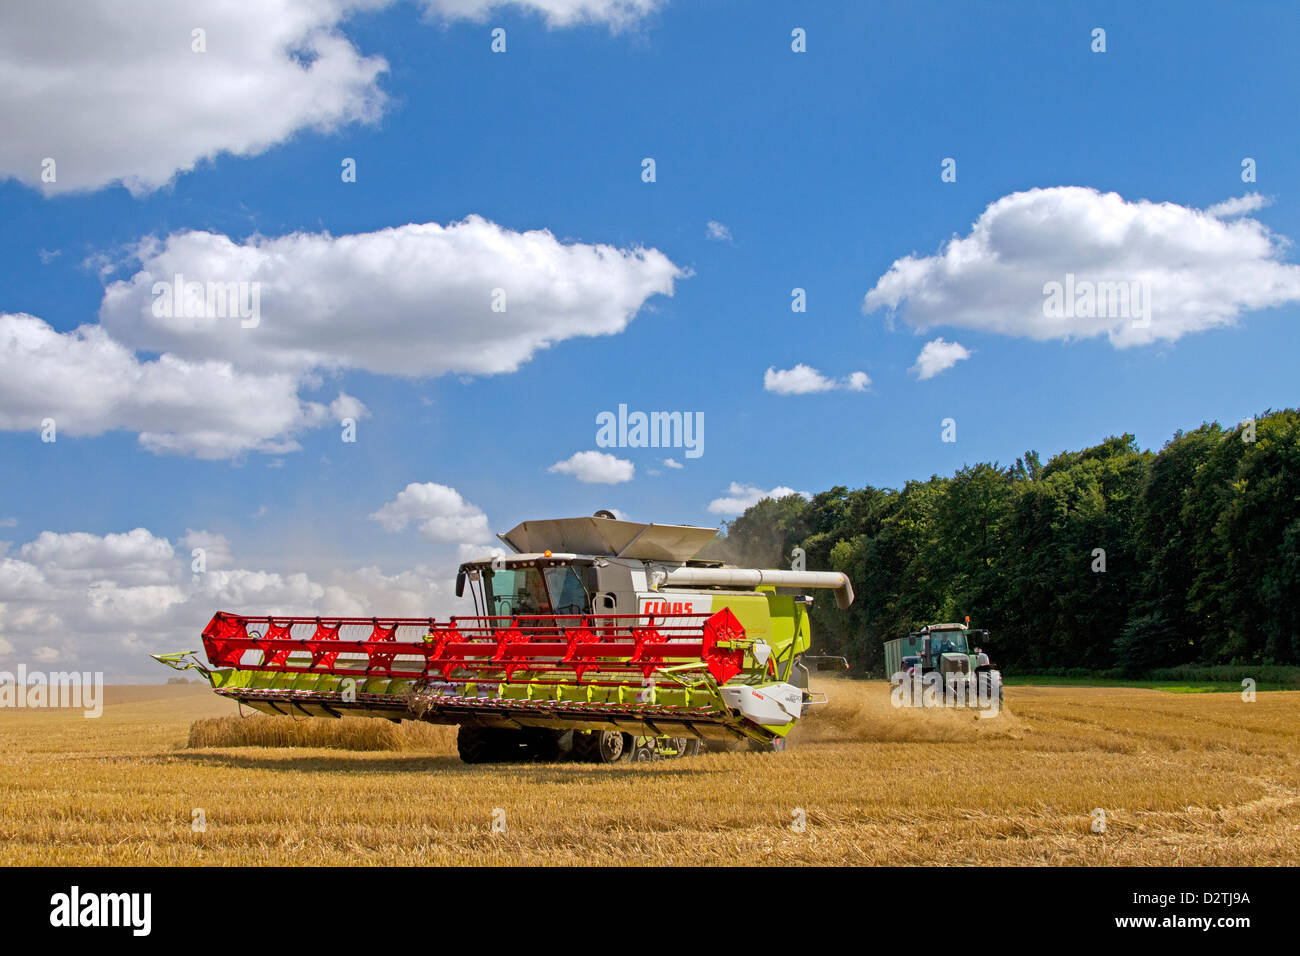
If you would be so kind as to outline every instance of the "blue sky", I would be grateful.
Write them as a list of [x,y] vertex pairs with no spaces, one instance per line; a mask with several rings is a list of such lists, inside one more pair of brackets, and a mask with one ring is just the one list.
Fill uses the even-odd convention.
[[[448,573],[458,553],[456,535],[418,531],[440,505],[410,501],[401,531],[370,517],[413,482],[447,486],[495,532],[524,519],[616,508],[636,519],[715,525],[728,516],[708,507],[734,484],[815,492],[837,484],[894,486],[985,459],[1008,463],[1029,447],[1048,455],[1127,431],[1156,448],[1177,429],[1295,404],[1297,208],[1286,187],[1300,178],[1295,12],[1284,4],[740,3],[674,0],[625,5],[623,22],[568,22],[552,3],[468,4],[482,19],[453,18],[437,0],[352,12],[330,27],[361,55],[387,62],[372,84],[386,99],[368,122],[337,118],[295,129],[241,157],[205,143],[197,165],[155,188],[42,188],[26,153],[0,150],[0,314],[36,316],[60,336],[100,321],[106,286],[140,273],[139,242],[201,229],[241,244],[311,232],[338,237],[478,216],[512,234],[546,229],[562,242],[657,250],[679,270],[668,294],[643,295],[618,333],[563,338],[501,374],[388,374],[370,367],[294,367],[299,398],[328,405],[341,391],[366,407],[350,444],[332,419],[282,435],[301,449],[213,459],[149,450],[132,424],[40,441],[39,378],[0,396],[0,520],[10,562],[36,568],[74,601],[100,575],[120,588],[180,588],[128,625],[97,618],[107,644],[99,663],[132,654],[195,617],[208,597],[286,605],[291,598],[231,587],[197,594],[186,590],[187,531],[221,537],[229,569],[323,579],[363,567]],[[1183,207],[1185,217],[1235,197],[1258,196],[1192,250],[1214,264],[1245,256],[1205,293],[1233,315],[1209,328],[1156,315],[1163,337],[1128,345],[1107,335],[1037,337],[1027,319],[1000,331],[962,305],[911,327],[912,303],[935,286],[910,286],[898,308],[863,312],[864,298],[903,256],[935,257],[1003,197],[1073,186]],[[704,413],[704,455],[687,461],[678,449],[602,449],[636,466],[633,480],[603,485],[547,469],[595,446],[595,415],[619,407]],[[174,569],[120,577],[86,557],[30,546],[41,534],[87,533],[87,549],[138,527],[172,544]],[[40,614],[40,598],[0,587],[0,652],[48,661],[96,656]],[[113,110],[146,112],[167,149],[191,134],[193,117],[153,102],[155,89],[185,82],[162,72],[114,101]],[[764,389],[764,371],[804,364],[834,380],[865,371],[869,388],[786,395]],[[1162,268],[1171,289],[1207,268],[1141,236],[1117,258],[1137,275]],[[1063,194],[1060,219],[1010,243],[1066,249],[1073,228],[1101,208],[1086,196]],[[970,357],[924,380],[912,369],[923,346],[938,337],[965,347]],[[173,347],[126,335],[126,318],[104,323],[145,364]],[[40,96],[0,106],[7,126],[40,110]],[[59,164],[63,182],[90,175],[91,154]],[[276,108],[252,100],[225,105],[233,119]],[[1260,278],[1276,286],[1265,307],[1243,287]],[[949,298],[983,286],[935,280]],[[357,182],[340,182],[342,158],[357,160]],[[491,53],[491,29],[507,30],[507,52]],[[957,182],[940,181],[943,158],[957,159]],[[792,28],[807,30],[807,53],[791,51]],[[793,288],[806,289],[807,313],[790,311]],[[490,312],[464,318],[490,339]],[[939,440],[945,417],[957,420],[957,442]],[[642,182],[642,158],[655,158],[657,182]],[[1093,28],[1106,29],[1106,52],[1091,52]],[[1257,181],[1242,182],[1242,158],[1256,160]],[[725,225],[730,239],[708,238],[708,222]],[[168,426],[185,432],[184,417],[165,409]],[[137,590],[125,609],[159,597]],[[382,311],[388,286],[372,293]]]

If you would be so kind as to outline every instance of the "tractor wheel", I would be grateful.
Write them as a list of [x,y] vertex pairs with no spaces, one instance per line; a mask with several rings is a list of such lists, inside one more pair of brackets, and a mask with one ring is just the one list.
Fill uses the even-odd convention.
[[[978,693],[979,700],[983,701],[991,697],[993,679],[991,674],[985,672],[978,675],[979,686]],[[1000,680],[997,684],[998,703],[1000,709],[1003,701],[1003,686]]]
[[506,749],[503,745],[502,732],[496,728],[488,728],[460,724],[457,735],[457,750],[462,761],[467,764],[479,764],[499,762],[507,758]]

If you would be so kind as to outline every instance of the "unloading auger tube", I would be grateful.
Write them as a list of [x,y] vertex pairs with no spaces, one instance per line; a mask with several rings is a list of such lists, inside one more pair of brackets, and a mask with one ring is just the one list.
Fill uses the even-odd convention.
[[763,586],[814,589],[833,589],[838,609],[845,610],[853,603],[855,597],[850,580],[844,573],[727,568],[723,567],[709,568],[683,567],[667,572],[666,584],[670,586],[707,585],[741,588],[758,588]]
[[[526,523],[501,536],[518,554],[462,564],[456,593],[468,586],[478,613],[445,619],[271,616],[217,612],[202,633],[207,666],[189,653],[154,655],[168,667],[197,669],[220,695],[260,712],[302,718],[353,715],[459,725],[458,746],[463,760],[478,762],[570,756],[601,761],[698,753],[704,741],[742,741],[757,749],[778,749],[807,706],[820,702],[807,688],[807,671],[799,661],[810,645],[809,598],[776,593],[776,588],[833,588],[841,608],[853,600],[847,578],[837,573],[739,569],[691,560],[714,529],[634,523],[599,517]],[[539,535],[583,551],[520,550]]]

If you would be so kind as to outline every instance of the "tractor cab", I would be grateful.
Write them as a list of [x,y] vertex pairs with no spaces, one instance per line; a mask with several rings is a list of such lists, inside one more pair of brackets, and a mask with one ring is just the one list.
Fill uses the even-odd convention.
[[936,662],[945,659],[947,655],[969,656],[969,647],[965,627],[958,625],[933,625],[926,629],[928,639],[925,645],[925,653],[931,666],[937,666]]
[[923,673],[937,671],[947,680],[970,675],[974,665],[969,653],[966,624],[932,624],[909,636],[917,648],[916,658]]
[[886,661],[891,679],[900,673],[907,673],[939,671],[946,678],[959,676],[969,679],[980,667],[972,641],[986,642],[989,633],[985,630],[971,630],[968,622],[930,624],[901,638],[886,642]]

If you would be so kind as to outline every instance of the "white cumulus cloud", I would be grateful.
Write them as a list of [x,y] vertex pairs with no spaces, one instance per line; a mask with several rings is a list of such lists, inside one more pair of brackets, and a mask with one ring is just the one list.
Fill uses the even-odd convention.
[[548,469],[551,473],[556,473],[572,475],[582,482],[591,483],[614,484],[630,481],[634,477],[635,467],[631,461],[618,458],[611,454],[592,450],[577,452],[568,459],[556,463]]
[[411,524],[418,526],[421,534],[430,541],[464,543],[470,545],[480,544],[490,539],[488,520],[483,511],[463,498],[459,492],[448,486],[431,482],[417,483],[412,481],[391,501],[369,516],[391,532],[401,531]]
[[783,395],[796,395],[826,392],[839,389],[853,391],[865,391],[872,381],[865,372],[857,371],[838,381],[826,376],[818,370],[800,362],[790,369],[778,370],[773,366],[768,368],[764,375],[764,387],[766,391]]
[[[255,3],[212,4],[196,0],[140,0],[127,16],[115,0],[45,0],[39,3],[0,4],[0,168],[0,173],[50,193],[94,189],[119,181],[136,193],[149,192],[218,154],[255,155],[307,128],[329,131],[351,122],[376,120],[385,100],[377,82],[388,66],[381,56],[363,56],[340,31],[340,24],[359,9],[383,5],[375,0],[259,0]],[[42,182],[43,161],[54,159],[55,182]],[[194,52],[196,28],[205,31],[206,52]]]
[[[114,338],[131,347],[172,353],[190,360],[227,360],[246,368],[299,371],[312,368],[347,368],[414,377],[449,373],[487,375],[514,371],[538,350],[573,337],[612,335],[623,331],[651,295],[670,295],[682,271],[658,250],[560,241],[547,230],[512,231],[475,215],[460,222],[411,224],[370,233],[339,236],[300,233],[274,238],[256,236],[242,243],[211,232],[187,231],[139,246],[140,270],[130,279],[114,283],[105,291],[100,321]],[[179,274],[185,283],[258,282],[261,321],[248,329],[235,317],[173,318],[156,305],[155,284],[173,283]]]
[[783,486],[765,490],[757,486],[731,482],[725,495],[711,501],[706,509],[711,513],[722,515],[738,515],[767,498],[778,500],[793,495],[797,495],[810,500],[811,494]]
[[174,548],[167,539],[158,537],[142,527],[123,533],[98,535],[82,532],[59,533],[45,531],[19,549],[18,558],[41,570],[41,576],[54,584],[76,584],[94,580],[102,568],[113,567],[117,584],[136,585],[155,585],[167,580],[165,569],[174,557]]
[[[0,315],[0,430],[33,430],[52,417],[60,435],[81,436],[122,429],[136,432],[149,450],[214,459],[236,457],[250,451],[277,454],[297,450],[301,432],[370,414],[361,401],[342,392],[328,404],[304,398],[300,392],[320,384],[321,374],[355,368],[390,376],[511,373],[540,349],[573,337],[617,334],[625,329],[652,294],[670,294],[681,271],[657,250],[622,249],[596,244],[562,243],[547,231],[513,232],[475,216],[450,226],[423,224],[342,237],[300,234],[240,243],[213,233],[187,232],[140,244],[138,273],[105,289],[99,323],[62,334],[32,315]],[[176,280],[206,290],[241,281],[258,290],[258,322],[248,326],[236,310],[206,307],[176,311]],[[146,361],[136,350],[161,354]]]
[[196,550],[200,550],[203,558],[203,564],[208,571],[224,567],[231,563],[232,557],[230,542],[222,535],[204,530],[187,529],[186,535],[179,539],[178,543],[192,559],[198,557],[192,554]]
[[706,224],[706,238],[710,240],[728,242],[732,241],[732,235],[729,227],[722,223],[712,220]]
[[[323,404],[299,398],[300,377],[287,372],[243,372],[225,360],[187,360],[167,353],[146,362],[110,337],[102,327],[90,325],[62,334],[37,317],[0,313],[0,430],[37,432],[46,418],[53,419],[56,436],[92,436],[115,430],[136,431],[140,443],[151,451],[182,454],[209,459],[231,458],[252,450],[273,453],[296,450],[299,446],[292,436],[330,421],[330,409]],[[361,403],[341,393],[335,401],[355,411]]]
[[421,0],[423,7],[433,16],[445,19],[468,19],[481,22],[489,15],[509,9],[539,14],[549,27],[556,28],[584,24],[604,24],[616,30],[625,28],[656,11],[663,5],[664,0]]
[[948,342],[940,337],[925,344],[911,369],[921,380],[930,379],[951,368],[958,362],[970,358],[971,352],[957,342]]
[[1257,193],[1249,193],[1240,197],[1235,197],[1210,206],[1206,209],[1207,214],[1216,218],[1230,218],[1259,210],[1271,204],[1271,200]]
[[[896,260],[863,300],[864,313],[885,308],[916,329],[946,326],[1045,340],[1106,336],[1116,348],[1147,344],[1234,323],[1242,313],[1300,301],[1300,266],[1282,261],[1289,242],[1252,218],[1227,218],[1260,208],[1262,201],[1252,197],[1227,201],[1204,211],[1167,202],[1134,201],[1086,187],[1052,187],[1009,194],[987,206],[967,236],[952,238],[933,256],[910,255]],[[1078,290],[1077,306],[1055,312],[1048,308],[1053,283]],[[1126,309],[1120,296],[1139,296],[1147,308],[1142,316],[1132,302]]]
[[[349,20],[360,14],[394,5],[397,0],[260,0],[243,3],[213,3],[202,0],[135,0],[128,17],[116,0],[44,0],[34,3],[0,3],[0,178],[11,177],[47,193],[92,190],[120,182],[137,195],[160,188],[201,163],[224,155],[255,156],[307,129],[329,134],[353,123],[378,121],[387,98],[379,83],[388,66],[381,53],[363,55],[344,33]],[[552,29],[598,23],[617,31],[632,26],[661,7],[661,0],[421,0],[421,7],[432,19],[481,21],[507,9],[539,15]]]

